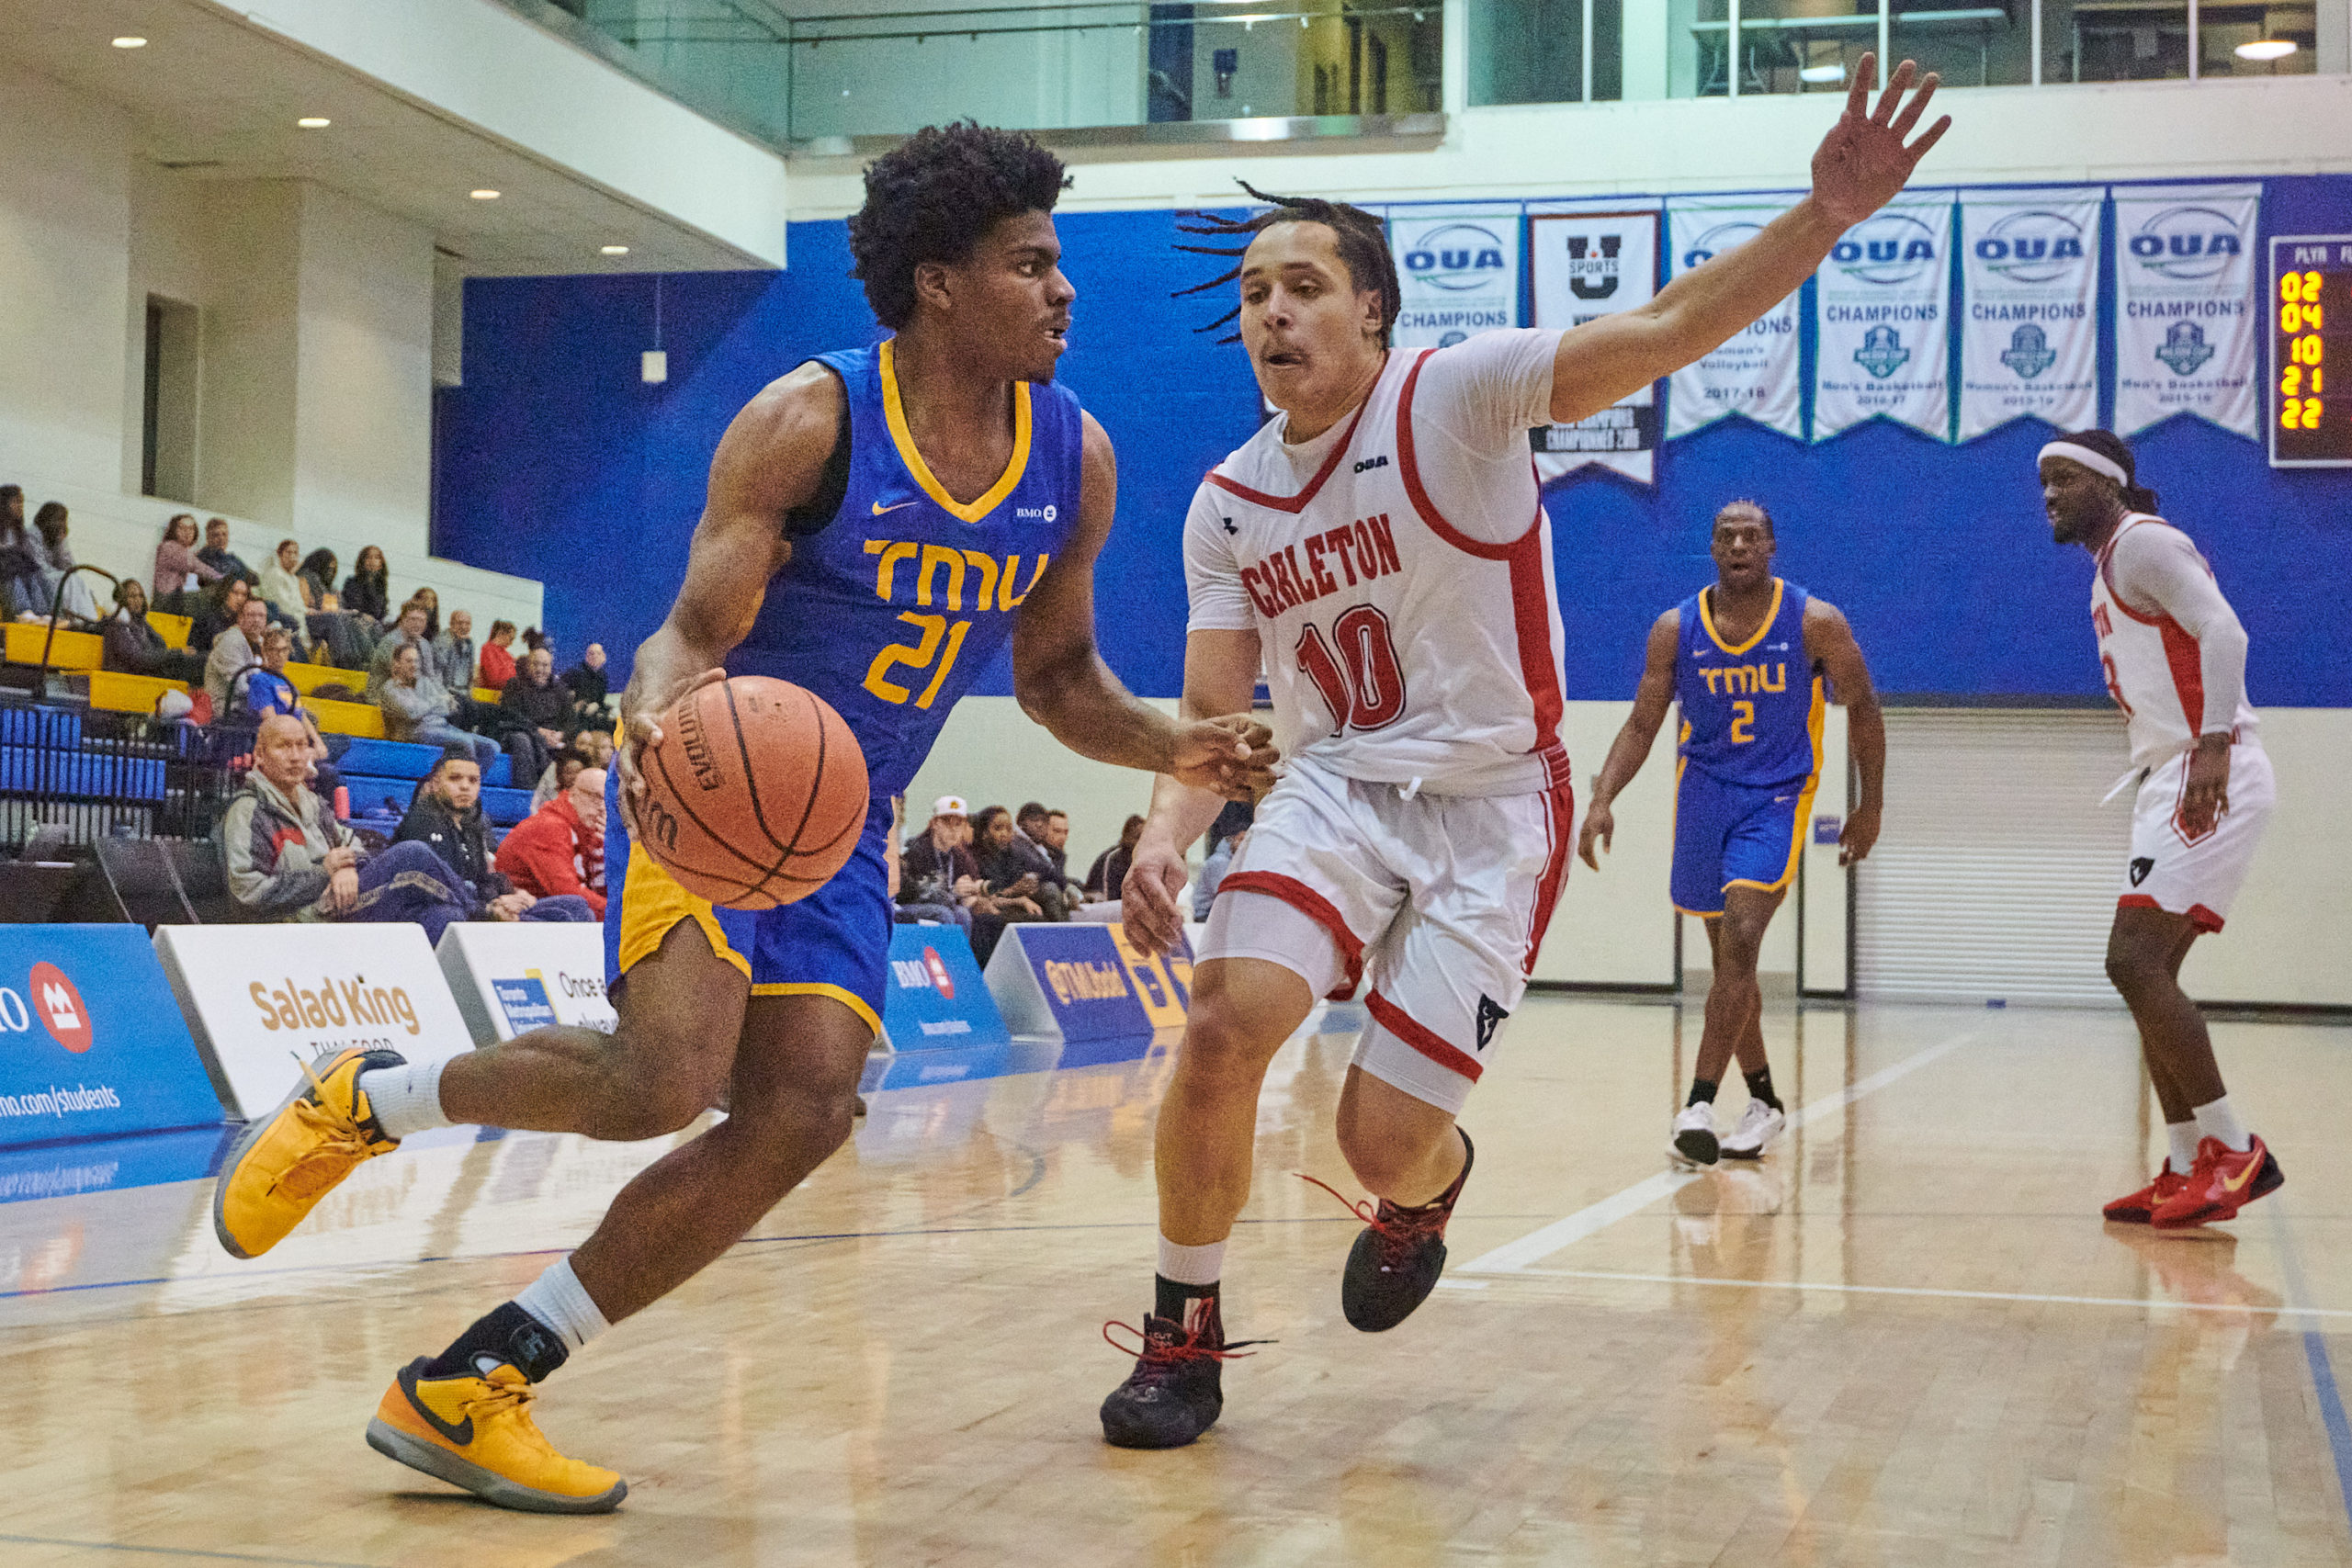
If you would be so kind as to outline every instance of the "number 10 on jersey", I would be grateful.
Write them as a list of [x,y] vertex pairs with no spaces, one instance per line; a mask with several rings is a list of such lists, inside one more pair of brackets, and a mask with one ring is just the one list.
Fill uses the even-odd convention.
[[1406,708],[1406,685],[1387,616],[1374,605],[1363,604],[1346,611],[1333,623],[1329,642],[1320,628],[1311,622],[1303,628],[1293,652],[1297,663],[1323,696],[1339,729],[1375,730],[1396,720]]

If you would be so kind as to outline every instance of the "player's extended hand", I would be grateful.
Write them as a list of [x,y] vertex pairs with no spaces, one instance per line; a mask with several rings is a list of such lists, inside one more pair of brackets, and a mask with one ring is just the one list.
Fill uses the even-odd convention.
[[2232,751],[2228,736],[2201,736],[2191,756],[2180,812],[2182,830],[2190,840],[2200,837],[2211,829],[2220,815],[2228,810],[2227,790]]
[[1913,61],[1902,62],[1873,108],[1869,99],[1879,64],[1874,54],[1865,53],[1857,63],[1846,109],[1816,151],[1812,164],[1814,202],[1849,227],[1868,218],[1900,191],[1919,162],[1951,127],[1950,116],[1942,117],[1914,142],[1905,143],[1938,88],[1939,77],[1928,72],[1906,104],[1903,101],[1917,70]]
[[1130,941],[1146,954],[1159,955],[1174,948],[1182,930],[1183,917],[1178,902],[1189,873],[1183,855],[1163,836],[1156,837],[1148,829],[1136,846],[1122,891],[1122,923]]
[[1270,728],[1246,713],[1188,724],[1180,728],[1169,773],[1182,783],[1210,790],[1227,799],[1255,802],[1273,785],[1272,766],[1278,759]]
[[[1872,806],[1854,811],[1849,815],[1840,832],[1838,863],[1841,867],[1856,864],[1864,860],[1873,848],[1881,831],[1881,815],[1878,807]],[[1799,832],[1805,831],[1804,825],[1800,824]]]
[[620,801],[631,839],[640,838],[636,809],[646,793],[646,785],[639,765],[643,748],[660,742],[663,735],[657,719],[687,693],[727,678],[724,669],[712,668],[673,685],[668,692],[650,691],[643,701],[633,704],[626,691],[624,694],[621,743],[614,756],[620,773]]
[[1600,861],[1595,852],[1596,841],[1604,853],[1611,849],[1613,833],[1613,816],[1607,802],[1595,801],[1589,808],[1579,833],[1578,852],[1583,861],[1596,872],[1601,869]]

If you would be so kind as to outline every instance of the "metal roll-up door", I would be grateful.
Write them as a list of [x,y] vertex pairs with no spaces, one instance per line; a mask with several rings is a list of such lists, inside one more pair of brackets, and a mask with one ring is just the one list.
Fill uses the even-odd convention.
[[1887,711],[1888,752],[1883,835],[1856,878],[1855,966],[1859,995],[1874,999],[2120,1005],[2104,973],[2105,950],[2130,841],[2131,792],[2100,804],[2128,767],[2124,726],[2112,710],[1892,710]]

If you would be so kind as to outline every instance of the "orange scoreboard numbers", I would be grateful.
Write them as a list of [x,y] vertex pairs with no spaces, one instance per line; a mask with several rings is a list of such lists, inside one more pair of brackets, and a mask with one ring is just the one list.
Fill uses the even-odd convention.
[[2268,400],[2268,451],[2273,467],[2352,467],[2352,235],[2274,237],[2270,253],[2271,358]]

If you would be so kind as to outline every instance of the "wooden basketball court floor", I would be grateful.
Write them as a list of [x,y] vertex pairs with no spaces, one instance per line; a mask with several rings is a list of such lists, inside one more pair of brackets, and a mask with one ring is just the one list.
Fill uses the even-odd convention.
[[590,1227],[616,1184],[667,1147],[450,1130],[366,1168],[266,1260],[239,1265],[214,1247],[204,1180],[0,1204],[0,1562],[422,1564],[2288,1564],[2351,1562],[2352,1440],[2335,1379],[2352,1372],[2352,1159],[2343,1145],[2347,1030],[2279,1021],[2216,1026],[2234,1096],[2278,1151],[2290,1182],[2231,1227],[2178,1238],[2101,1226],[2098,1203],[2138,1181],[2160,1145],[2121,1013],[1901,1008],[1770,1010],[1778,1082],[1802,1120],[1759,1169],[1668,1173],[1663,1135],[1698,1036],[1695,1007],[1532,998],[1466,1115],[1481,1157],[1452,1230],[1450,1276],[1415,1318],[1384,1337],[1357,1335],[1338,1313],[1337,1277],[1356,1223],[1294,1170],[1351,1186],[1329,1131],[1352,1036],[1324,1032],[1285,1047],[1263,1099],[1255,1194],[1229,1257],[1232,1331],[1280,1341],[1227,1368],[1225,1421],[1193,1450],[1136,1454],[1102,1446],[1093,1410],[1127,1367],[1097,1330],[1146,1306],[1153,1233],[1150,1133],[1170,1051],[901,1056],[852,1145],[700,1280],[594,1345],[549,1384],[537,1414],[560,1448],[624,1471],[634,1490],[616,1516],[567,1519],[496,1512],[373,1455],[361,1430],[391,1371],[516,1289]]

